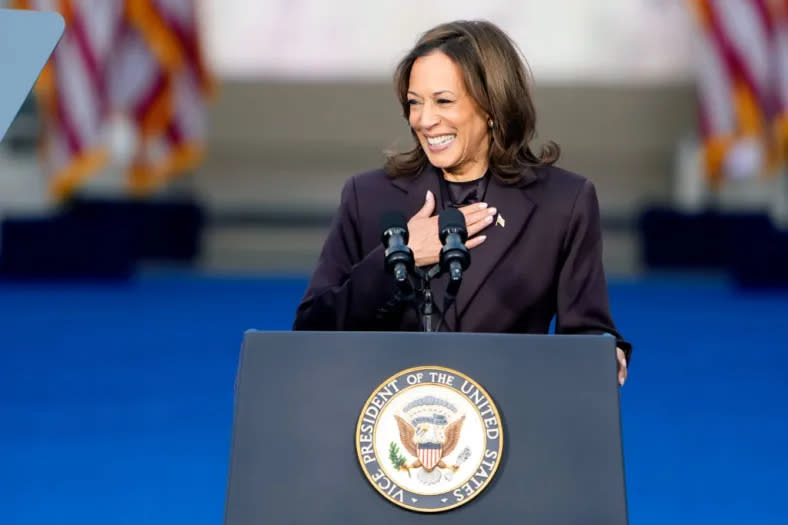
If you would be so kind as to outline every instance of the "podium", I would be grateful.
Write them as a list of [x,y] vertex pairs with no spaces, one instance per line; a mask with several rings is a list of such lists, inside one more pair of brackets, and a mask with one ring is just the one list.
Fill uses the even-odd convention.
[[[237,378],[225,514],[225,524],[409,524],[413,523],[494,524],[500,523],[610,525],[627,524],[626,500],[614,338],[608,336],[528,335],[453,333],[297,332],[249,332],[245,334]],[[466,503],[441,512],[421,512],[403,507],[381,481],[365,472],[367,457],[360,454],[358,430],[364,428],[362,411],[373,405],[382,406],[390,398],[374,396],[387,390],[386,382],[399,373],[420,367],[450,370],[479,384],[497,408],[503,448],[487,485]],[[397,470],[386,456],[377,459],[388,475],[416,487],[419,469]],[[398,395],[416,374],[402,374],[399,388],[392,383]],[[476,466],[459,466],[455,475],[472,475]],[[464,497],[462,488],[448,494],[449,504]],[[450,478],[451,464],[434,470]],[[406,490],[405,503],[419,499]],[[434,421],[446,427],[444,416],[436,415]],[[399,406],[404,412],[418,403]]]

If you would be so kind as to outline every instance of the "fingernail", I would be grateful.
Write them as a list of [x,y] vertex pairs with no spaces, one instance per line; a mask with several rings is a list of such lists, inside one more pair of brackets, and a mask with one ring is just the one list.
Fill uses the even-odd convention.
[[481,240],[481,242],[484,242],[485,241],[487,237],[486,235],[483,235],[479,237]]
[[487,223],[491,223],[493,221],[493,217],[491,216],[489,216],[485,218],[485,222]]
[[488,213],[491,215],[495,215],[497,213],[497,209],[493,207],[488,210]]
[[427,190],[426,196],[426,200],[429,200],[431,197],[431,191],[429,190]]
[[488,204],[486,203],[479,203],[479,207],[480,209],[484,209],[488,207]]

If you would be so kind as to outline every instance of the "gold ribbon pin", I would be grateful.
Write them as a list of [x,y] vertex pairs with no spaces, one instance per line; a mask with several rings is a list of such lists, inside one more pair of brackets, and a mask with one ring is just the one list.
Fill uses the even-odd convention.
[[501,228],[505,227],[505,220],[500,213],[499,213],[496,220],[496,225],[503,227]]

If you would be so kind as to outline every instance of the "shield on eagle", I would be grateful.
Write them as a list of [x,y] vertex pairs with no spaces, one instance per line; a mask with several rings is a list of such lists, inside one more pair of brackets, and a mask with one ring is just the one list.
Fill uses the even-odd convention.
[[438,443],[422,443],[418,445],[418,457],[426,471],[431,471],[440,462],[442,455],[442,445]]

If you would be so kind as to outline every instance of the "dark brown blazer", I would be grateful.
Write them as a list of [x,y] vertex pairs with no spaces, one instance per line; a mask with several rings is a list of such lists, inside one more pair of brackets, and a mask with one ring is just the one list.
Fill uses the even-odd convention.
[[[466,272],[454,306],[449,310],[442,329],[450,331],[508,333],[547,333],[552,319],[556,315],[555,332],[567,334],[588,333],[611,333],[628,354],[630,344],[620,338],[610,315],[606,282],[602,264],[602,243],[598,202],[593,184],[583,177],[556,167],[545,167],[526,172],[518,184],[506,185],[494,177],[489,181],[484,201],[497,208],[502,220],[483,230],[488,240],[471,251],[471,264]],[[296,314],[294,330],[389,330],[417,331],[421,328],[417,312],[398,304],[394,278],[384,272],[384,249],[380,241],[379,218],[385,211],[398,210],[409,218],[423,206],[427,190],[432,191],[440,205],[440,170],[429,166],[415,177],[390,179],[381,169],[352,177],[344,186],[339,210],[334,219],[310,283]],[[432,283],[436,306],[442,305],[446,286],[445,278]]]

